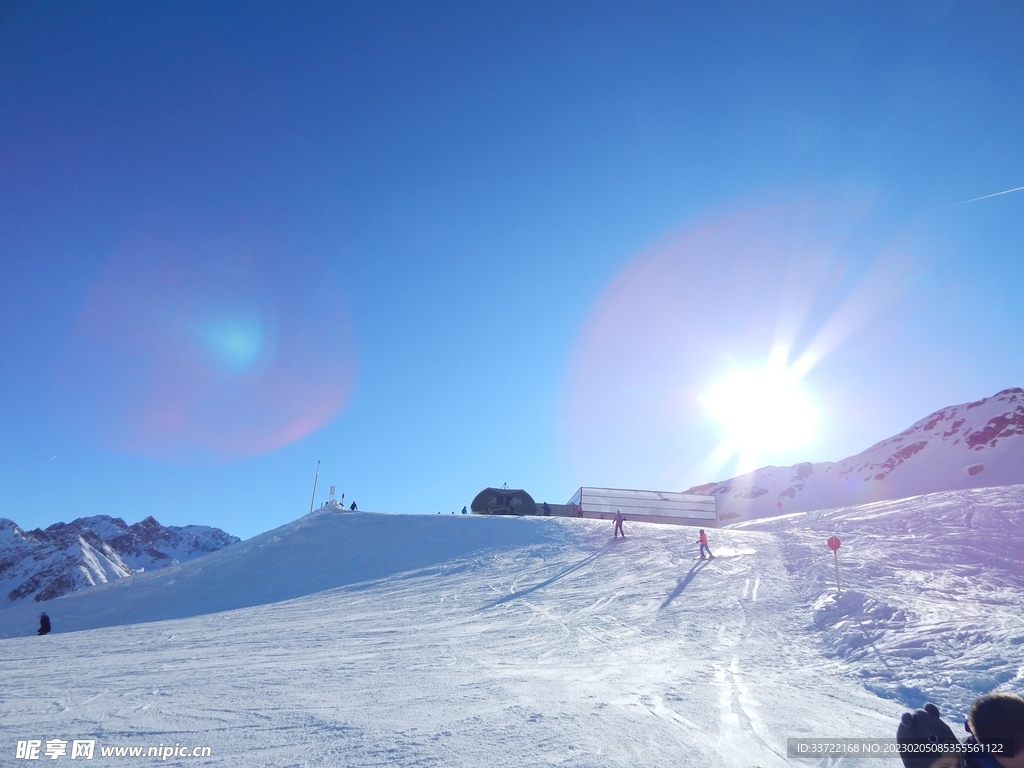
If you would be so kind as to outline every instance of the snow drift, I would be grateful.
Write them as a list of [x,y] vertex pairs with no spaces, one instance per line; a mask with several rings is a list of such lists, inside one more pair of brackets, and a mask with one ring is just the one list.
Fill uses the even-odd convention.
[[[961,714],[979,694],[1004,686],[1019,693],[1024,683],[1024,488],[1019,486],[946,492],[834,510],[803,513],[737,524],[736,529],[770,532],[780,541],[786,568],[799,581],[804,603],[810,606],[810,626],[820,636],[827,654],[842,660],[871,691],[917,708],[929,701],[941,701]],[[829,535],[838,535],[842,542],[838,555],[842,594],[836,595],[833,558],[825,543]]]

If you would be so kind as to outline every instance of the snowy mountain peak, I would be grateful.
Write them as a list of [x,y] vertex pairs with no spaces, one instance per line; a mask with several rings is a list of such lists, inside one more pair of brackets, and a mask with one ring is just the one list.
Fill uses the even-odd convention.
[[1024,388],[1009,388],[977,401],[946,407],[929,415],[902,432],[839,462],[802,463],[788,467],[768,467],[725,481],[696,486],[686,492],[712,494],[719,498],[719,513],[723,520],[747,519],[797,511],[828,508],[912,496],[936,491],[1008,485],[1024,482]]
[[75,519],[70,523],[58,522],[46,528],[23,531],[11,520],[0,518],[0,596],[0,604],[9,605],[27,600],[44,601],[90,586],[126,577],[133,573],[156,568],[191,559],[222,548],[240,540],[219,529],[205,526],[163,526],[151,516],[129,526],[123,519],[100,515]]
[[902,451],[905,459],[925,446],[908,451],[909,446],[936,440],[957,444],[961,439],[970,449],[983,450],[985,446],[995,448],[999,439],[1024,434],[1024,389],[1013,388],[1004,390],[991,397],[962,405],[944,408],[919,421],[903,432],[868,449],[872,451],[883,446],[905,444],[895,452]]

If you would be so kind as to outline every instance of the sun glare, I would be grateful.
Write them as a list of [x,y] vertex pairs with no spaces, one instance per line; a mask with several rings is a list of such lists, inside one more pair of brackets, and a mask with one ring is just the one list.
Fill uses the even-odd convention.
[[724,433],[724,441],[732,453],[746,454],[751,459],[758,455],[798,446],[807,442],[813,437],[818,418],[816,408],[799,381],[790,373],[782,369],[764,368],[734,371],[713,383],[702,402],[708,412],[720,425]]

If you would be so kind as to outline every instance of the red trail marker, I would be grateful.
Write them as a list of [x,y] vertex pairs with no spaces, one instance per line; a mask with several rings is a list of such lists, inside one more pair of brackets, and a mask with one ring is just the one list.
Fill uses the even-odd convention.
[[838,550],[841,546],[841,542],[839,538],[833,535],[827,539],[827,546],[833,551],[835,559],[835,565],[837,585],[837,590],[838,594],[841,594],[841,589],[839,577],[838,560]]

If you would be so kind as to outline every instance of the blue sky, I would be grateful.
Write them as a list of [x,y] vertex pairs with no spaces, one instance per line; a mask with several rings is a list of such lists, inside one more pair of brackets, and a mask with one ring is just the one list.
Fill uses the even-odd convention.
[[760,464],[840,459],[896,432],[938,408],[1024,383],[1019,286],[1024,284],[1024,191],[961,205],[954,203],[1023,185],[1024,7],[1009,3],[686,3],[5,3],[0,10],[0,514],[28,527],[94,514],[212,524],[247,537],[307,512],[315,463],[322,460],[319,502],[332,483],[366,509],[415,513],[461,510],[483,486],[504,483],[562,503],[582,484],[677,490],[733,474],[738,457],[709,461],[726,436],[705,405],[715,381],[731,371],[764,368],[782,334],[792,363],[809,348],[824,349],[798,383],[817,413],[812,431],[798,440],[762,440],[753,456]]

